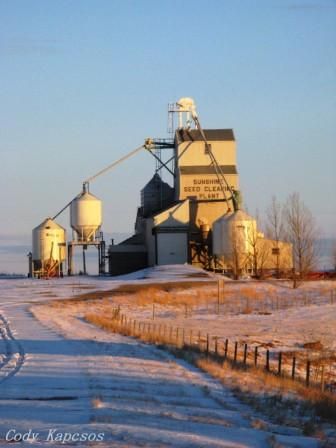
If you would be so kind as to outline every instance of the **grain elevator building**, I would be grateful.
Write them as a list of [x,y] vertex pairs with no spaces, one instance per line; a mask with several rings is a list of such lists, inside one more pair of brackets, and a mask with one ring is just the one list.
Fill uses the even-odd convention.
[[[212,224],[227,212],[233,211],[233,194],[238,198],[239,181],[236,163],[236,145],[233,129],[205,129],[204,134],[215,161],[209,154],[209,148],[205,143],[200,130],[183,127],[176,130],[172,144],[173,158],[172,186],[162,180],[157,172],[141,192],[141,205],[138,209],[135,227],[135,235],[118,245],[109,246],[109,272],[115,275],[153,265],[190,263],[205,268],[210,268],[214,262],[212,250]],[[224,176],[219,175],[218,169]]]

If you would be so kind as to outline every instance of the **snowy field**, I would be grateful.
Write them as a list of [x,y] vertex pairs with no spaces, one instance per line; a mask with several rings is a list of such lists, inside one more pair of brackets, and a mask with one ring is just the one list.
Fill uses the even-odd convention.
[[[166,286],[170,281],[183,280],[208,283],[209,279],[200,271],[181,266],[162,269],[148,270],[113,280],[109,279],[76,277],[45,281],[22,279],[0,281],[0,325],[2,339],[0,345],[0,446],[32,446],[46,446],[187,447],[322,447],[324,442],[316,438],[304,436],[301,427],[276,424],[237,399],[232,390],[194,367],[153,346],[144,344],[136,340],[101,330],[82,319],[86,309],[99,307],[96,300],[84,304],[71,300],[50,306],[53,301],[60,298],[70,299],[76,296],[97,291],[110,291],[121,286],[157,282]],[[187,324],[196,319],[198,327],[212,325],[213,331],[226,328],[222,336],[271,340],[279,347],[292,347],[308,329],[296,326],[310,318],[315,324],[322,319],[321,332],[303,337],[321,339],[325,345],[334,350],[335,337],[330,337],[329,332],[335,331],[335,305],[325,304],[323,313],[318,305],[276,311],[267,324],[264,316],[251,313],[226,315],[210,311],[209,305],[203,305],[186,318],[182,307],[158,308],[156,319],[172,318]],[[136,307],[131,296],[123,295],[123,305],[128,312],[139,313],[143,319],[150,319],[150,302]],[[282,331],[282,320],[287,319],[286,314],[296,313],[290,330]],[[324,432],[324,437],[335,435],[329,427]]]
[[[297,363],[297,373],[305,374],[306,359],[312,360],[312,368],[317,376],[322,360],[326,366],[324,374],[330,385],[335,388],[336,380],[336,281],[326,281],[306,282],[297,289],[293,290],[290,282],[279,281],[257,282],[240,282],[226,281],[219,289],[216,281],[212,283],[206,282],[203,287],[200,285],[168,291],[161,291],[155,286],[136,295],[113,295],[112,308],[117,303],[120,307],[120,311],[128,317],[143,322],[169,327],[173,326],[173,334],[177,327],[181,332],[184,328],[186,341],[197,342],[200,333],[203,342],[208,333],[210,340],[210,350],[217,340],[218,350],[223,352],[225,340],[229,339],[229,352],[234,350],[234,343],[238,341],[238,352],[241,358],[245,343],[249,348],[249,355],[253,355],[254,348],[258,347],[260,362],[264,362],[267,348],[271,354],[271,362],[276,365],[279,351],[283,353],[283,368],[290,375],[292,358],[295,354]],[[109,309],[108,302],[104,305],[97,303],[96,308],[97,312],[103,310],[107,313]]]

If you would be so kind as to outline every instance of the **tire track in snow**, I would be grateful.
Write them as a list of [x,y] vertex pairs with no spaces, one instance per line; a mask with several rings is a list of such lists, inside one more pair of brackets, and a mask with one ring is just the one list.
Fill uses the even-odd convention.
[[0,383],[1,383],[15,375],[19,371],[23,365],[25,360],[25,354],[24,350],[22,346],[15,338],[11,330],[8,322],[4,316],[0,313],[0,333],[4,343],[5,347],[5,356],[3,360],[0,364]]

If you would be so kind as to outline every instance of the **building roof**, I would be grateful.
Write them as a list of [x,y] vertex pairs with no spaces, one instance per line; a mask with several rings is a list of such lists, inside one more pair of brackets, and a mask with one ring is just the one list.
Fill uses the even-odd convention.
[[[235,141],[234,133],[232,129],[204,129],[204,133],[207,141]],[[177,129],[175,135],[178,142],[179,143],[186,141],[199,141],[203,140],[199,130],[193,129]]]
[[144,238],[143,234],[138,233],[136,234],[135,234],[123,241],[116,245],[114,246],[131,245],[143,245],[144,243]]

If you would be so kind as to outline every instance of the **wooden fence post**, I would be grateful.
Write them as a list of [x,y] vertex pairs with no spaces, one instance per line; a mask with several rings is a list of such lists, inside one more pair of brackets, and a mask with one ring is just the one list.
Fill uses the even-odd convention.
[[279,377],[281,375],[282,367],[282,352],[279,352],[278,365],[278,373]]
[[254,363],[255,367],[257,367],[258,359],[258,346],[256,346],[254,352]]
[[218,338],[219,337],[215,336],[215,356],[219,355],[218,354]]
[[191,329],[190,331],[189,342],[190,348],[192,345],[192,335],[193,333]]
[[295,378],[295,374],[296,362],[296,358],[294,355],[292,362],[292,373],[291,375],[293,381]]
[[324,373],[324,364],[322,364],[321,377],[321,389],[323,393],[325,388]]
[[225,344],[224,355],[225,359],[227,359],[228,351],[228,339],[225,340]]
[[199,330],[198,335],[198,343],[199,351],[201,351],[201,333]]
[[269,349],[267,349],[266,354],[266,365],[265,367],[268,372],[270,369],[270,365],[269,358],[270,360],[269,354],[270,356],[269,351]]
[[245,342],[244,349],[244,356],[243,361],[244,365],[246,365],[247,357],[247,347],[248,347],[246,343]]
[[209,335],[207,332],[206,339],[206,352],[208,356],[209,353]]
[[237,359],[238,343],[236,340],[235,344],[234,353],[234,363],[236,363]]
[[220,281],[218,278],[218,286],[217,301],[217,309],[216,311],[218,315],[220,311]]
[[308,360],[306,366],[306,386],[309,387],[310,383],[310,367],[311,363],[310,360]]

